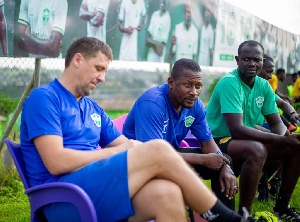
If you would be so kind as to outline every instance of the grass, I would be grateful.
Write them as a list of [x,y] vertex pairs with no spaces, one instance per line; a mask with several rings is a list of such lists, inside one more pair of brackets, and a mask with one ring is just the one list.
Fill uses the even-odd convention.
[[[27,195],[24,194],[24,188],[22,183],[15,169],[8,172],[4,170],[3,161],[3,151],[0,156],[0,222],[26,222],[30,221],[30,207]],[[265,203],[258,202],[255,198],[253,206],[253,213],[259,211],[271,211],[274,205],[274,201],[269,201]],[[300,181],[298,181],[297,185],[292,198],[290,205],[300,209]],[[129,111],[113,111],[108,113],[112,120]],[[238,208],[238,204],[239,194],[236,197],[236,208]],[[210,185],[210,181],[204,181],[209,187]]]

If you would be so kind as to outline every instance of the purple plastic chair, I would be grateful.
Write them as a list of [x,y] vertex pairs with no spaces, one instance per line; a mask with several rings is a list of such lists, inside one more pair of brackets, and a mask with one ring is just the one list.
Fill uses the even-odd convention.
[[47,221],[42,212],[40,208],[47,204],[58,202],[68,202],[74,204],[77,208],[80,214],[81,220],[83,222],[97,222],[97,218],[95,209],[90,197],[86,194],[84,190],[76,185],[70,183],[58,182],[44,184],[33,187],[30,186],[26,172],[25,165],[20,147],[20,145],[6,138],[5,142],[10,152],[22,181],[25,189],[25,193],[29,199],[31,210],[31,222],[40,222]]
[[184,141],[188,143],[189,147],[201,147],[201,146],[197,138],[192,134],[190,130],[189,130],[185,138],[184,137]]

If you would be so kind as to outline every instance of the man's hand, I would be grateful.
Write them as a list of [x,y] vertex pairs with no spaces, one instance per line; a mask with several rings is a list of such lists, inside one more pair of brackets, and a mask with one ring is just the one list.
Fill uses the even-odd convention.
[[300,121],[300,118],[297,112],[295,112],[290,115],[290,120],[292,124],[296,127],[297,127],[297,122]]
[[133,30],[133,29],[130,25],[129,27],[125,29],[125,32],[128,34],[132,34]]
[[156,52],[158,56],[162,56],[163,51],[164,47],[164,44],[160,42],[158,42],[156,43],[155,52]]
[[203,165],[213,170],[220,170],[224,164],[225,163],[230,164],[230,162],[225,156],[214,153],[209,153],[207,154],[203,154]]
[[131,139],[121,144],[116,147],[121,152],[137,146],[143,144],[143,143],[137,140],[136,140]]
[[220,179],[221,192],[225,192],[225,196],[231,199],[235,196],[234,195],[238,193],[239,189],[237,178],[233,175],[232,174],[230,168],[229,170],[229,165],[223,165],[223,166],[220,172]]
[[300,151],[300,134],[298,133],[294,134],[291,134],[285,137],[286,138],[286,142],[288,146],[299,151]]
[[140,31],[142,29],[142,25],[140,25],[137,27],[137,31]]
[[171,46],[175,45],[176,43],[176,37],[174,36],[172,36],[171,41]]
[[82,4],[82,8],[81,6],[82,10],[87,11],[88,11],[88,8],[86,3]]

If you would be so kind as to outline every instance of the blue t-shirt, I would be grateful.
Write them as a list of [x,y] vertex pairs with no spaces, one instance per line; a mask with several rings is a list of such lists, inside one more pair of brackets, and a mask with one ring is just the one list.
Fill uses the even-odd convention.
[[204,142],[208,141],[212,139],[211,131],[206,121],[206,113],[202,101],[198,98],[191,109],[183,108],[180,115],[177,112],[172,104],[168,94],[168,84],[166,83],[163,85],[155,87],[148,90],[142,95],[138,99],[129,113],[123,127],[123,133],[127,138],[134,139],[144,142],[154,139],[164,139],[170,143],[176,148],[179,147],[180,143],[186,136],[190,129],[192,133],[199,141]]
[[110,119],[101,107],[95,102],[88,98],[84,97],[78,102],[72,93],[62,86],[59,81],[56,79],[48,84],[40,87],[32,91],[32,92],[25,102],[22,109],[21,123],[20,130],[21,149],[25,163],[26,168],[31,186],[39,185],[43,183],[56,181],[61,177],[51,175],[44,165],[40,156],[32,140],[36,137],[43,135],[57,135],[63,137],[63,146],[67,148],[90,151],[97,149],[98,145],[104,147],[121,135],[120,131],[115,127]]

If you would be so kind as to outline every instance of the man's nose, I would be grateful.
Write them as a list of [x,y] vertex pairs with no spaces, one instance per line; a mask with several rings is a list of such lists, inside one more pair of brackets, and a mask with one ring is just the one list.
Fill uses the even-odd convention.
[[255,60],[250,59],[249,61],[249,65],[254,65],[252,66],[256,65],[254,61]]
[[195,95],[199,94],[199,90],[197,89],[195,88],[197,87],[191,87],[190,92],[190,94]]
[[105,82],[105,72],[104,74],[102,73],[98,76],[97,80],[98,78],[99,82]]

